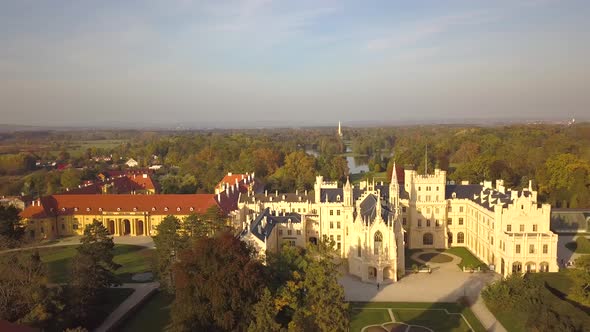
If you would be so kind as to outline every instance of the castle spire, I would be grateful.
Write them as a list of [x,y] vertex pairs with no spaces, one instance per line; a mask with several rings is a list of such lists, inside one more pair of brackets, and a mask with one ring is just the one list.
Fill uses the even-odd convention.
[[396,184],[398,183],[397,176],[396,165],[395,161],[394,161],[392,173],[391,180],[391,184]]

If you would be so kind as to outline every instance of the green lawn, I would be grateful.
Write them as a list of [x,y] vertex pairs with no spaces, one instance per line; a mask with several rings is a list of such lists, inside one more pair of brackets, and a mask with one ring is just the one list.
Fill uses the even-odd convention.
[[423,250],[421,249],[412,249],[404,248],[405,254],[405,265],[406,269],[411,269],[413,265],[415,265],[419,267],[423,265],[423,263],[417,261],[411,258],[412,255],[417,252],[421,252]]
[[[125,245],[115,245],[114,252],[115,256],[114,261],[122,266],[114,272],[119,276],[122,282],[133,282],[130,277],[136,273],[147,272],[151,270],[151,258],[153,255],[153,249],[149,249],[141,246]],[[52,283],[67,283],[69,276],[69,269],[72,259],[77,253],[76,246],[59,246],[57,247],[39,248],[39,253],[43,262],[47,264],[49,271],[49,277]]]
[[382,181],[389,181],[389,179],[387,179],[387,173],[386,171],[382,172],[374,172],[370,171],[368,172],[362,173],[358,173],[350,174],[350,179],[351,183],[356,184],[357,184],[362,181],[367,179],[369,180]]
[[[527,275],[532,278],[539,278],[544,281],[546,287],[541,294],[543,302],[560,317],[564,318],[572,322],[577,326],[590,326],[590,308],[584,306],[568,297],[571,291],[571,287],[573,283],[569,275],[569,270],[555,273],[539,273]],[[505,327],[510,331],[521,332],[527,331],[525,325],[528,319],[536,319],[536,317],[529,317],[530,313],[525,310],[516,310],[502,311],[491,307],[490,310],[502,324]]]
[[487,265],[485,264],[474,255],[465,247],[453,247],[443,251],[446,253],[454,254],[462,259],[458,266],[461,268],[466,267],[470,267],[475,268],[480,267],[483,269],[487,269]]
[[[419,325],[427,327],[435,331],[469,331],[469,327],[460,315],[456,315],[451,313],[461,313],[469,322],[475,331],[485,331],[485,329],[477,319],[470,309],[455,303],[418,303],[374,302],[369,303],[353,302],[351,305],[351,332],[357,332],[367,325],[380,324],[392,321],[386,308],[391,308],[396,321],[414,325]],[[446,309],[450,314],[440,309]]]
[[120,330],[123,331],[143,331],[147,332],[154,331],[164,331],[169,330],[170,324],[170,307],[174,297],[164,292],[157,292],[121,325]]

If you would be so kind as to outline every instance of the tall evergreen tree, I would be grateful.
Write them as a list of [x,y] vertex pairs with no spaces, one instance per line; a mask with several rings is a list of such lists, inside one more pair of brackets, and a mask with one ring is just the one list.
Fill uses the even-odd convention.
[[[157,227],[157,234],[153,238],[156,250],[156,274],[163,288],[172,293],[174,290],[174,284],[173,280],[172,267],[178,256],[180,251],[184,249],[188,246],[188,242],[186,234],[182,232],[182,227],[179,219],[174,216],[170,215],[163,219],[161,223]],[[194,228],[198,227],[198,222],[196,218],[190,217],[188,224],[193,225],[194,218]],[[197,229],[191,229],[190,232],[197,232]]]
[[73,318],[75,325],[81,324],[83,325],[95,323],[95,314],[97,306],[104,298],[107,288],[118,283],[114,271],[120,266],[113,261],[114,253],[113,254],[114,244],[113,240],[109,235],[108,231],[98,220],[94,220],[92,224],[87,225],[84,231],[84,234],[80,241],[81,245],[76,248],[78,252],[73,261],[70,283],[70,306],[69,311]]
[[266,287],[262,293],[260,300],[253,306],[253,313],[254,317],[248,328],[248,332],[277,332],[281,330],[281,326],[276,320],[276,316],[278,312],[275,306],[273,298],[270,291]]
[[0,247],[3,242],[6,246],[11,247],[18,245],[18,241],[21,239],[24,234],[24,228],[21,223],[21,219],[19,215],[19,210],[13,206],[0,206],[0,239]]

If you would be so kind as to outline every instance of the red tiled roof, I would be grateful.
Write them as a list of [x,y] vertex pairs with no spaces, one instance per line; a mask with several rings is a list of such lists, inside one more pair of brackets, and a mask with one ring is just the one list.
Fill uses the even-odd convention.
[[62,194],[99,194],[103,193],[102,188],[107,184],[114,186],[114,191],[119,194],[129,194],[141,190],[156,190],[155,182],[151,178],[151,176],[142,174],[137,175],[132,175],[123,176],[107,179],[103,182],[99,182],[71,189]]
[[[220,191],[224,190],[225,185],[231,186],[235,186],[236,182],[237,179],[239,186],[239,188],[240,192],[244,193],[248,191],[248,181],[247,179],[249,174],[235,174],[229,173],[217,184],[216,189],[219,189]],[[245,184],[244,179],[246,179],[246,183]]]
[[[41,198],[41,206],[36,205],[28,207],[21,213],[21,217],[26,218],[38,218],[50,215],[56,215],[86,214],[91,215],[100,214],[103,212],[147,212],[158,215],[177,214],[203,213],[210,207],[218,204],[213,194],[177,194],[155,195],[54,195]],[[226,200],[222,199],[222,203]]]

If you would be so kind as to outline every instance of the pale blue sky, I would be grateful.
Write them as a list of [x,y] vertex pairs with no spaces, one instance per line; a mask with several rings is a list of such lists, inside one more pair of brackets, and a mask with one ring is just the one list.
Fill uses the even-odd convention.
[[0,122],[41,125],[100,125],[117,124],[211,126],[325,125],[340,120],[345,124],[362,122],[391,123],[431,120],[435,122],[495,119],[590,119],[590,2],[549,0],[470,1],[285,1],[263,0],[224,1],[158,0],[117,1],[49,0],[0,0]]

